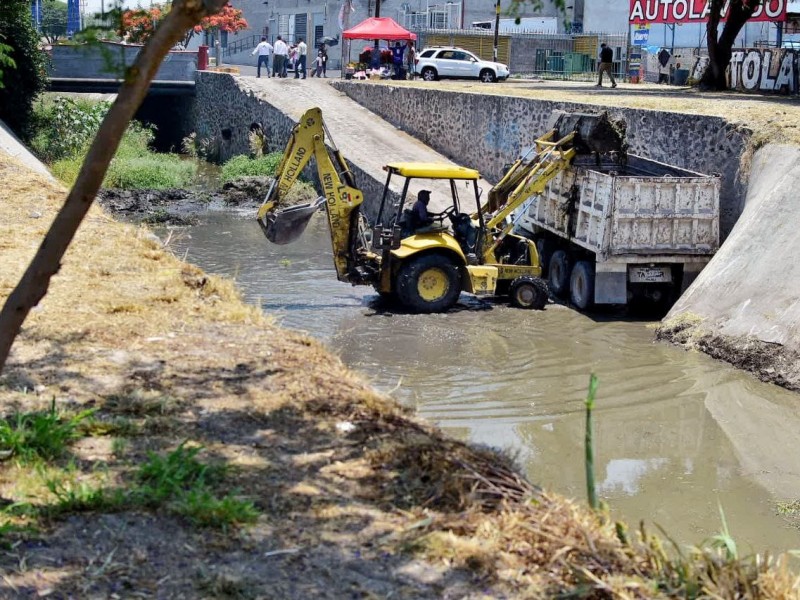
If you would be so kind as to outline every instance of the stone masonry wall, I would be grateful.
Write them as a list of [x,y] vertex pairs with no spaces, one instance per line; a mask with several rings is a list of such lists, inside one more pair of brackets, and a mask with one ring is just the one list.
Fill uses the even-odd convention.
[[[252,124],[260,123],[266,135],[268,151],[283,151],[296,121],[258,96],[258,88],[248,84],[247,79],[234,77],[228,74],[202,71],[198,72],[195,100],[194,123],[198,138],[213,139],[220,149],[216,160],[223,162],[234,156],[249,153],[249,132]],[[380,202],[385,182],[383,173],[367,173],[351,162],[350,166],[366,199]],[[316,169],[309,165],[303,173],[306,178],[319,184]],[[372,220],[377,211],[377,206],[368,205],[365,200],[364,211],[368,219]]]
[[[332,84],[363,106],[461,165],[477,169],[490,181],[498,181],[504,172],[504,166],[516,159],[521,148],[530,146],[536,137],[550,129],[553,110],[561,110],[597,113],[600,108],[595,105],[540,100],[516,97],[424,89],[407,86],[371,85],[358,82],[337,81]],[[750,131],[729,123],[722,118],[638,109],[608,108],[609,115],[627,121],[630,153],[707,174],[718,173],[722,176],[720,229],[722,239],[726,238],[741,212],[746,187],[739,181],[739,160],[747,145]]]

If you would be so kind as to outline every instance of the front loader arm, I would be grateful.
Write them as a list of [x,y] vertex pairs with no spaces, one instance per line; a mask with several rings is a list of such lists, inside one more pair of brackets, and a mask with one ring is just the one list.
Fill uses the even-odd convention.
[[[319,108],[311,108],[305,112],[293,130],[276,173],[274,181],[256,217],[270,240],[277,243],[286,243],[297,238],[319,205],[324,202],[330,227],[334,263],[339,280],[360,284],[363,276],[357,269],[364,262],[358,234],[359,207],[363,201],[363,194],[355,185],[355,179],[344,157],[338,149],[330,150],[325,141],[326,128]],[[313,155],[323,193],[317,202],[306,205],[283,208],[282,204],[290,188],[296,181]]]

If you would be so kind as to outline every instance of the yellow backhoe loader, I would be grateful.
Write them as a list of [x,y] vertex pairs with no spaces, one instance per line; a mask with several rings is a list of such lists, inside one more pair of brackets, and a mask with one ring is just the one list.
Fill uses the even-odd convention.
[[[481,205],[480,175],[476,170],[439,163],[390,163],[383,168],[388,174],[375,223],[368,224],[360,209],[364,200],[344,157],[333,144],[319,108],[308,109],[292,132],[271,188],[256,216],[267,238],[275,244],[289,243],[300,236],[312,215],[324,206],[330,226],[334,263],[338,279],[356,285],[372,285],[381,295],[393,298],[409,311],[427,313],[445,311],[454,305],[462,291],[481,296],[509,296],[514,307],[542,309],[548,300],[548,289],[542,275],[535,243],[512,233],[512,213],[530,197],[542,192],[548,181],[569,165],[576,153],[592,151],[584,140],[590,138],[597,116],[585,115],[568,123],[569,132],[559,137],[559,126],[537,140],[529,152],[513,164],[504,177],[489,193],[487,202]],[[413,180],[449,181],[451,204],[435,217],[435,225],[416,232],[408,227],[409,184]],[[324,194],[313,203],[286,207],[283,199],[313,155]],[[389,184],[397,177],[404,178],[400,200],[394,200]],[[472,207],[462,206],[458,185],[466,184]]]

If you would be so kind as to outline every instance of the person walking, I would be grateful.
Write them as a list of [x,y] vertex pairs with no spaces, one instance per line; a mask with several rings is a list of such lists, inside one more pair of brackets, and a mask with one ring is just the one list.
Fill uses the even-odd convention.
[[251,54],[254,55],[258,52],[257,74],[257,78],[261,78],[261,67],[263,63],[266,67],[266,76],[270,78],[270,54],[272,53],[273,49],[272,45],[268,43],[266,37],[262,37],[260,42],[256,47]]
[[599,76],[598,83],[595,85],[602,88],[603,74],[607,72],[611,81],[611,87],[616,89],[617,85],[613,75],[613,51],[606,43],[601,43],[601,48],[599,57],[600,59],[600,63],[598,68]]
[[285,77],[285,64],[288,53],[288,45],[283,41],[281,36],[278,36],[275,43],[273,53],[274,51],[273,62],[273,76]]
[[304,42],[303,38],[299,38],[299,41],[297,45],[298,59],[295,68],[295,78],[299,78],[300,71],[302,71],[302,79],[306,79],[307,44]]

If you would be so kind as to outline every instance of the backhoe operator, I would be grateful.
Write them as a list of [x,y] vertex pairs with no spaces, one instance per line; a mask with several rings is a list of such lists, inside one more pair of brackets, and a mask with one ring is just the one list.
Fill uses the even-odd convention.
[[413,231],[419,231],[432,225],[435,220],[429,214],[427,207],[430,200],[430,190],[421,190],[418,194],[410,216],[410,226]]

